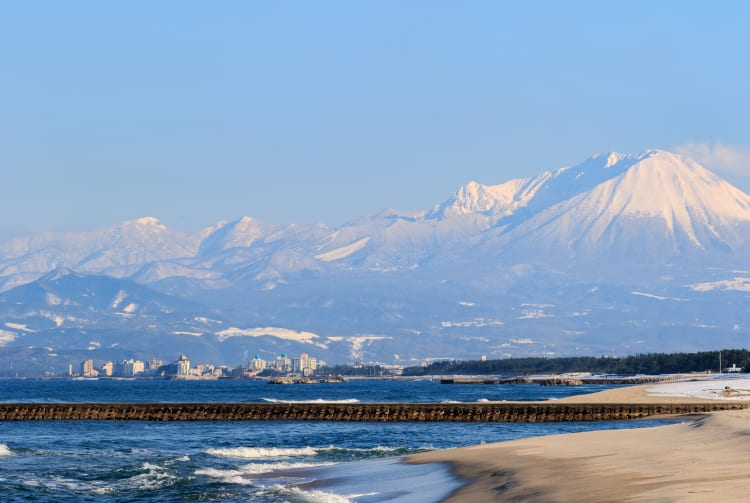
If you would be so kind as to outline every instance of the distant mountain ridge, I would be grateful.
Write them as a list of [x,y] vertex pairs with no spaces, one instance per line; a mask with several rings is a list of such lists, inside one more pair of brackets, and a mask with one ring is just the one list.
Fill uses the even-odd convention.
[[[99,276],[146,288],[139,295],[190,307],[182,322],[171,319],[173,334],[212,355],[223,355],[227,338],[215,335],[222,330],[194,319],[214,317],[245,335],[230,338],[248,351],[273,350],[282,340],[252,331],[263,326],[317,334],[318,348],[339,359],[364,358],[392,361],[466,355],[556,354],[606,349],[619,354],[639,346],[673,350],[671,338],[654,339],[664,329],[656,318],[644,324],[636,339],[601,341],[602,329],[624,337],[638,319],[618,319],[623,312],[649,313],[643,299],[689,299],[675,306],[668,326],[695,325],[731,342],[750,322],[744,307],[712,325],[695,322],[696,306],[720,297],[742,295],[750,259],[750,196],[693,161],[673,153],[653,149],[639,154],[609,153],[593,157],[576,166],[492,186],[471,181],[442,203],[422,212],[382,211],[333,229],[321,224],[273,225],[246,216],[193,233],[172,231],[151,216],[86,233],[45,233],[0,243],[0,308],[0,343],[13,344],[40,332],[85,331],[104,325],[121,341],[131,328],[141,330],[145,318],[115,314],[89,304],[90,316],[59,314],[71,299],[85,307],[73,291],[53,293],[61,302],[51,304],[43,299],[16,295],[28,284],[48,285],[52,271],[81,275],[96,284]],[[36,328],[27,323],[43,311],[63,324]],[[160,316],[151,312],[149,337],[159,339]],[[98,316],[119,318],[115,326],[94,319]],[[287,351],[304,343],[284,338]],[[689,338],[697,350],[711,341]],[[717,288],[691,286],[717,284]]]

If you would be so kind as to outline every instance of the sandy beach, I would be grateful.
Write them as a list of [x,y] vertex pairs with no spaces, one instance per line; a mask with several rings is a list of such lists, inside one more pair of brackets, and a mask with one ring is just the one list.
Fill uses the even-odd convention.
[[[419,454],[407,458],[412,463],[447,462],[457,475],[468,482],[445,500],[451,502],[509,501],[518,502],[714,502],[724,501],[737,502],[750,500],[750,410],[715,412],[693,421],[652,428],[611,431],[601,431],[542,437]],[[734,380],[636,386],[565,399],[577,403],[604,403],[695,402],[714,399],[747,400],[750,380]]]

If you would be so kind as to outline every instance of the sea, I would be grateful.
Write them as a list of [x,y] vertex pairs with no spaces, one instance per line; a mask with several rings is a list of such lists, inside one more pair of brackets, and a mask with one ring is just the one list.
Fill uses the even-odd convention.
[[[665,422],[657,420],[551,423],[380,423],[309,421],[205,421],[189,422],[83,421],[0,421],[0,501],[79,502],[382,502],[438,502],[463,484],[442,464],[412,465],[401,461],[403,456],[421,452],[561,433],[654,426]],[[445,384],[429,380],[352,380],[341,383],[275,385],[259,380],[189,381],[148,380],[1,380],[0,401],[8,403],[115,402],[453,402],[549,400],[616,387],[611,385],[545,386],[534,384]]]

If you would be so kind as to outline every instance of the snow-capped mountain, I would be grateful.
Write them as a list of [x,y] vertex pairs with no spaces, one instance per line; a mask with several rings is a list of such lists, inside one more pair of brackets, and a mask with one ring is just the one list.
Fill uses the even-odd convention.
[[[713,347],[738,341],[750,320],[744,301],[750,276],[750,197],[692,160],[665,151],[652,150],[640,154],[599,154],[576,166],[491,186],[470,182],[441,204],[422,212],[381,211],[333,229],[317,224],[271,225],[246,216],[193,233],[171,231],[154,218],[141,218],[98,231],[82,233],[49,233],[12,240],[0,246],[0,339],[9,347],[46,334],[64,342],[63,330],[116,332],[119,346],[128,344],[123,334],[131,329],[152,335],[137,342],[156,353],[161,331],[188,338],[196,351],[230,358],[239,354],[313,346],[323,358],[396,360],[533,354],[612,353]],[[101,286],[103,278],[128,282],[128,287],[88,296],[56,293],[51,279],[63,272],[71,289],[85,291],[87,282]],[[165,303],[186,306],[181,320],[141,306]],[[118,291],[134,291],[137,286],[154,302],[115,300]],[[71,317],[79,321],[57,325],[49,321]],[[280,334],[314,334],[305,338]]]
[[129,221],[99,231],[79,233],[44,233],[39,235],[14,239],[0,246],[0,290],[34,280],[51,271],[61,267],[69,268],[81,272],[98,272],[117,277],[127,277],[145,264],[157,261],[195,255],[205,232],[187,233],[171,230],[152,217],[146,217]]
[[[598,166],[591,161],[575,168],[565,170],[550,180],[528,204],[532,210],[527,219],[501,227],[497,233],[505,243],[525,245],[541,242],[563,249],[599,254],[617,248],[641,255],[658,253],[664,256],[695,251],[732,251],[742,247],[748,238],[747,225],[750,221],[750,197],[693,161],[668,152],[650,151],[636,156],[609,155],[604,163]],[[554,190],[555,185],[562,185],[564,190]]]

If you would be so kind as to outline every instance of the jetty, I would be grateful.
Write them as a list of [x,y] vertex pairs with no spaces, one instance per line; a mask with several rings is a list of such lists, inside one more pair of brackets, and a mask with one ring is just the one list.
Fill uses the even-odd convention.
[[573,374],[560,374],[537,376],[496,377],[488,376],[447,376],[438,378],[441,384],[530,384],[553,385],[576,385],[589,384],[612,385],[626,385],[649,384],[672,382],[685,378],[685,375],[653,375],[631,376],[607,376],[595,375],[595,376],[572,373]]
[[378,422],[545,422],[623,420],[642,418],[652,416],[701,414],[715,411],[746,409],[749,403],[736,401],[692,402],[687,400],[683,403],[637,403],[631,404],[591,403],[517,402],[441,403],[246,403],[0,403],[0,421],[57,420],[124,420],[155,421],[339,421]]

